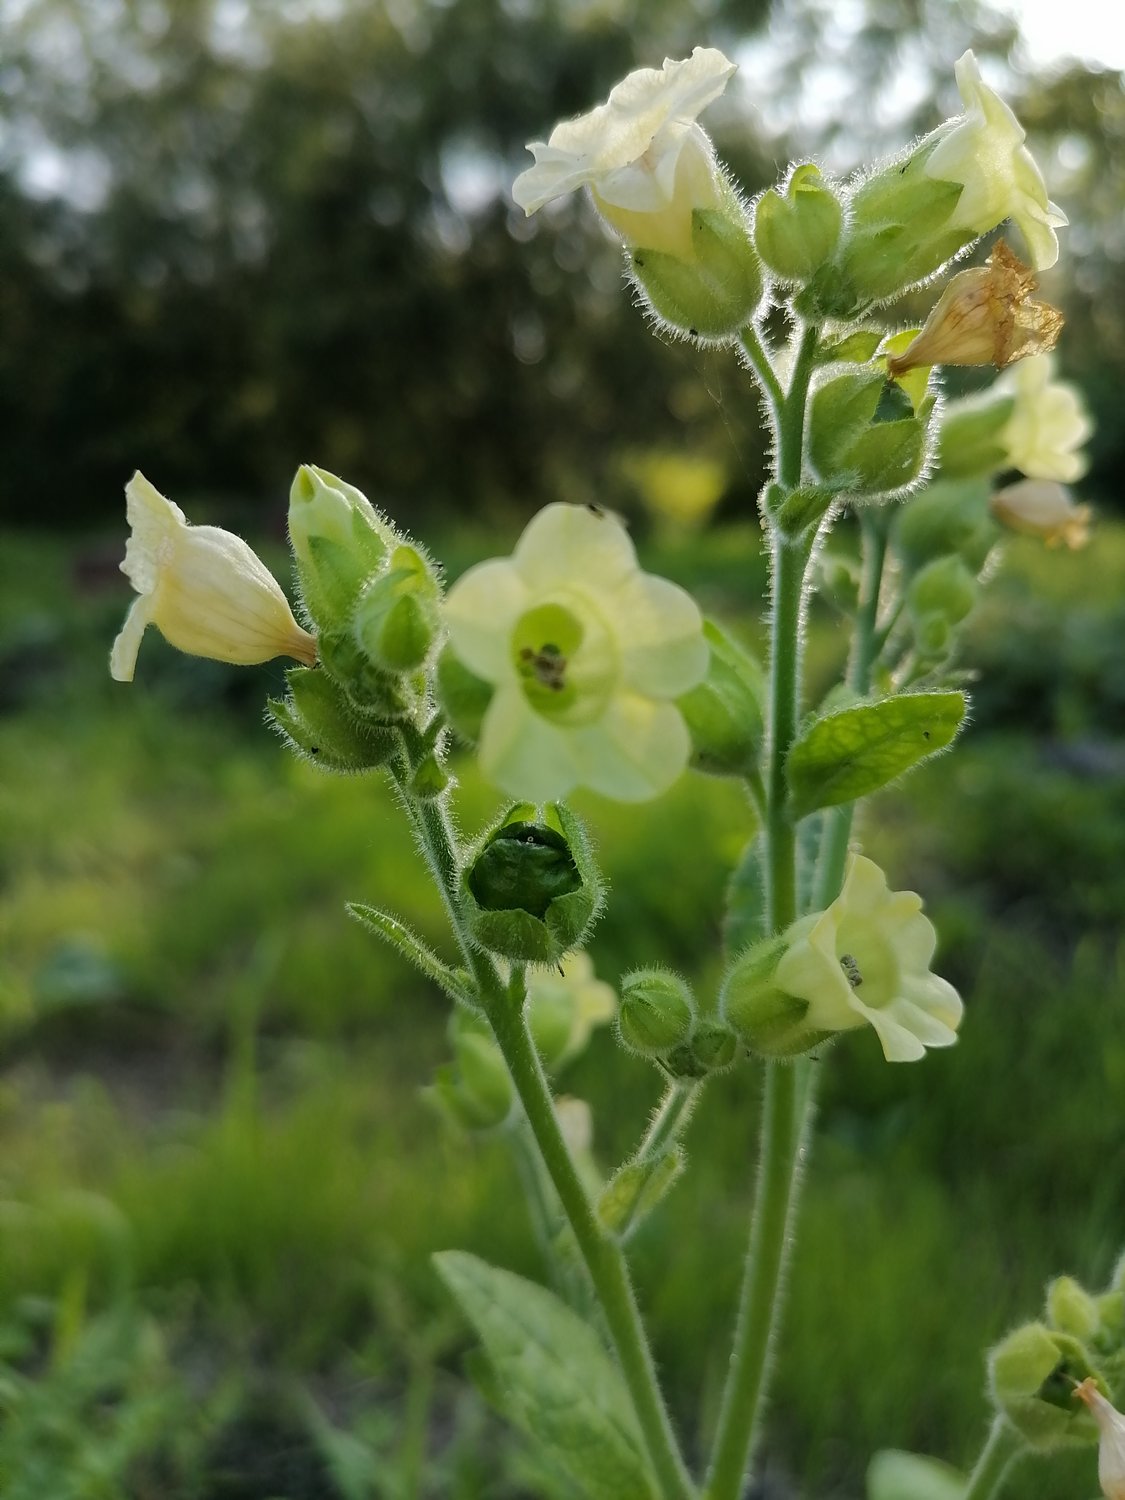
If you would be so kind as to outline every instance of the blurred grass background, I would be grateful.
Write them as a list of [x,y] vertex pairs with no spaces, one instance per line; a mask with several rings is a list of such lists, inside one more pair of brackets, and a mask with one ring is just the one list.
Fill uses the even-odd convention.
[[[6,1500],[521,1500],[568,1495],[496,1420],[459,1374],[469,1336],[429,1268],[429,1252],[457,1244],[535,1276],[537,1255],[504,1143],[457,1138],[418,1096],[446,1054],[444,1001],[343,915],[345,899],[388,902],[443,946],[442,919],[379,778],[327,779],[285,757],[260,718],[281,667],[239,673],[145,642],[134,687],[109,682],[105,657],[123,614],[121,484],[138,464],[197,519],[241,529],[284,579],[283,497],[295,463],[313,458],[359,483],[457,572],[501,550],[546,499],[597,500],[630,514],[647,567],[678,579],[751,638],[760,633],[765,570],[753,511],[766,445],[730,356],[655,342],[622,293],[619,254],[578,200],[525,223],[506,198],[526,140],[594,101],[631,67],[712,43],[740,59],[747,84],[707,120],[750,193],[803,151],[846,173],[958,109],[950,64],[970,42],[1008,88],[1072,227],[1044,290],[1069,316],[1060,355],[1100,420],[1083,494],[1100,509],[1094,546],[1076,558],[1013,541],[968,633],[975,721],[958,748],[876,803],[861,832],[897,886],[922,890],[942,936],[940,966],[969,1002],[963,1041],[915,1068],[887,1069],[871,1037],[853,1037],[832,1053],[771,1409],[761,1499],[860,1500],[869,1453],[895,1444],[969,1462],[986,1427],[982,1349],[1012,1323],[1036,1315],[1045,1279],[1066,1270],[1099,1287],[1125,1241],[1125,945],[1125,530],[1119,522],[1125,353],[1125,92],[1118,72],[1076,62],[1033,76],[1009,15],[943,0],[759,0],[283,0],[0,0],[0,529],[0,1492]],[[690,1129],[691,1171],[636,1242],[641,1291],[680,1426],[705,1433],[715,1414],[753,1179],[757,1075],[745,1066],[714,1087]],[[603,977],[658,960],[712,986],[722,969],[718,909],[752,824],[737,789],[689,776],[658,806],[629,809],[581,798],[614,892],[591,948]],[[608,1168],[631,1148],[659,1085],[601,1034],[564,1083],[595,1106],[597,1157]],[[1096,1490],[1091,1453],[1021,1472],[1020,1500],[1075,1500]],[[827,686],[844,650],[842,626],[825,610],[812,619],[810,697]],[[456,805],[471,829],[497,805],[466,764]]]

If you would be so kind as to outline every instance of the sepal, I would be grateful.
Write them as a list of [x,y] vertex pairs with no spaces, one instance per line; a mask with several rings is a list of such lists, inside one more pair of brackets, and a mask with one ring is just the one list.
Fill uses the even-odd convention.
[[826,184],[818,168],[811,163],[793,168],[782,194],[771,188],[757,201],[754,216],[754,241],[763,264],[783,281],[803,283],[832,256],[840,236],[844,213],[839,199]]
[[727,188],[725,209],[696,209],[692,215],[692,259],[641,247],[628,253],[629,272],[643,299],[654,314],[680,334],[706,341],[728,341],[752,320],[763,295],[763,279],[744,214],[732,189]]
[[337,682],[323,669],[295,668],[287,671],[288,698],[269,700],[267,706],[269,718],[292,748],[326,771],[359,772],[381,767],[402,748],[399,734],[390,726],[369,721],[358,714]]
[[617,1020],[618,1035],[623,1047],[636,1055],[652,1059],[662,1058],[687,1041],[695,1022],[695,1001],[690,987],[681,977],[666,970],[651,968],[634,971],[621,981],[621,1000]]
[[763,707],[765,688],[763,671],[756,658],[712,620],[704,621],[703,632],[711,651],[706,676],[700,684],[676,701],[692,739],[691,765],[697,770],[716,775],[744,776],[756,768],[761,752],[764,733]]
[[1071,1335],[1037,1322],[1019,1327],[990,1352],[989,1360],[990,1386],[994,1402],[1030,1446],[1044,1453],[1075,1443],[1090,1444],[1096,1439],[1096,1430],[1090,1416],[1074,1403],[1074,1387],[1097,1374],[1084,1343]]

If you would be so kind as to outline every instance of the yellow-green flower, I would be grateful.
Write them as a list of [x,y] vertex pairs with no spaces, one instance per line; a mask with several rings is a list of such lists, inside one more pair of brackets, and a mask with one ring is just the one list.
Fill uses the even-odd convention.
[[1084,547],[1089,541],[1091,510],[1089,505],[1075,503],[1067,490],[1055,481],[1028,479],[998,491],[990,500],[990,510],[995,518],[1010,529],[1040,538],[1049,547],[1065,546],[1073,551]]
[[722,209],[727,197],[711,141],[697,122],[697,115],[722,92],[737,67],[716,49],[697,47],[688,60],[665,60],[661,70],[639,68],[613,87],[608,100],[583,116],[556,125],[548,141],[528,144],[536,163],[517,178],[512,191],[515,201],[529,216],[551,200],[588,185],[596,206],[609,223],[630,244],[692,260],[692,215],[694,210]]
[[915,892],[891,892],[880,868],[864,856],[852,855],[840,896],[824,911],[801,918],[785,933],[786,947],[772,980],[777,989],[809,1003],[804,1022],[813,1032],[832,1032],[872,1024],[888,1061],[920,1060],[927,1048],[953,1045],[964,1007],[953,985],[929,971],[937,940],[933,925],[922,914],[922,900]]
[[973,51],[965,51],[954,70],[966,112],[944,129],[923,170],[931,179],[963,185],[949,224],[981,235],[1007,218],[1016,222],[1027,245],[1032,266],[1041,271],[1055,264],[1059,253],[1055,230],[1068,222],[1061,210],[1049,200],[1041,172],[1024,144],[1026,133],[1009,106],[983,82]]
[[183,512],[138,472],[126,486],[127,516],[132,531],[121,568],[140,597],[134,603],[112,648],[110,674],[118,681],[132,681],[141,639],[148,624],[154,624],[170,644],[185,653],[240,665],[258,664],[279,656],[289,656],[311,667],[316,661],[316,640],[295,621],[281,587],[246,542],[231,533],[211,526],[190,526]]
[[1094,429],[1078,390],[1071,384],[1053,379],[1053,361],[1049,355],[1036,355],[1016,365],[996,382],[995,393],[1012,397],[1015,403],[1012,414],[1000,435],[1010,465],[1031,478],[1072,483],[1084,474],[1088,462],[1080,449]]
[[536,803],[556,800],[581,785],[622,801],[642,801],[666,790],[687,765],[692,743],[674,700],[703,679],[709,655],[698,607],[683,588],[640,571],[629,535],[614,516],[586,507],[554,503],[540,512],[525,529],[511,559],[496,559],[474,566],[451,588],[445,608],[451,647],[467,668],[495,689],[481,726],[479,753],[484,771],[501,790]]
[[1074,1394],[1085,1402],[1099,1427],[1099,1482],[1106,1500],[1125,1500],[1125,1418],[1098,1390],[1094,1378],[1087,1378],[1076,1387]]

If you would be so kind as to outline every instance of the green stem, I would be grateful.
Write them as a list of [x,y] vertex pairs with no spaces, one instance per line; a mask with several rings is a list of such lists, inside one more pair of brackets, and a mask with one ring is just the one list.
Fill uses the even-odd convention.
[[640,1160],[659,1154],[679,1137],[686,1126],[702,1091],[702,1081],[691,1081],[671,1080],[662,1099],[653,1116],[648,1129],[635,1154],[635,1159]]
[[768,354],[753,325],[747,325],[740,333],[739,340],[760,383],[764,393],[776,412],[783,405],[784,393]]
[[[878,618],[888,539],[887,523],[880,513],[860,512],[860,524],[863,547],[863,569],[855,632],[846,677],[847,685],[861,698],[870,691],[871,673],[881,645]],[[854,813],[854,803],[826,811],[817,870],[814,909],[825,909],[836,897],[842,888]]]
[[[780,1311],[780,1290],[797,1196],[803,1142],[812,1112],[812,1075],[784,1064],[767,1064],[757,1187],[730,1367],[723,1397],[713,1457],[704,1494],[707,1500],[737,1500],[742,1493],[767,1377],[768,1358]],[[800,707],[803,593],[810,547],[792,543],[775,530],[773,541],[769,760],[766,775],[766,888],[768,929],[783,931],[797,916],[796,829],[788,810],[785,761],[796,734]],[[819,331],[810,325],[801,336],[788,392],[777,406],[778,481],[791,488],[801,482],[807,396]]]
[[992,1500],[1000,1491],[1012,1465],[1024,1447],[1022,1438],[1004,1417],[997,1415],[971,1475],[962,1500]]
[[546,1080],[521,1008],[514,1005],[506,991],[484,995],[487,1012],[545,1166],[574,1234],[596,1291],[632,1400],[651,1462],[665,1500],[691,1500],[694,1491],[679,1451],[663,1399],[622,1251],[616,1242],[602,1234],[561,1133]]

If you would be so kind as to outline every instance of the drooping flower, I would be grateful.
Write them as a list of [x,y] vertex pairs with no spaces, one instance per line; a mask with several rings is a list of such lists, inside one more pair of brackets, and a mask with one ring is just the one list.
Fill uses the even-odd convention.
[[921,914],[922,900],[915,892],[890,892],[881,868],[863,856],[853,855],[849,860],[841,894],[825,911],[800,918],[784,935],[786,946],[772,980],[776,989],[809,1003],[804,1022],[811,1031],[832,1032],[872,1024],[888,1061],[920,1060],[927,1048],[953,1045],[964,1006],[952,985],[929,971],[937,939],[932,923]]
[[662,69],[636,69],[612,89],[607,102],[577,118],[557,124],[547,141],[528,144],[536,163],[517,178],[512,191],[515,201],[529,216],[550,201],[587,185],[602,216],[632,245],[692,259],[692,212],[698,209],[722,209],[728,193],[709,138],[696,121],[700,112],[721,94],[736,68],[718,49],[697,47],[686,61],[665,60]]
[[1067,225],[1066,215],[1049,200],[1040,170],[1024,144],[1027,134],[1008,105],[984,83],[973,51],[966,51],[955,65],[956,78],[966,112],[944,129],[923,170],[933,180],[962,184],[962,191],[952,215],[951,225],[983,234],[1008,217],[1017,224],[1028,247],[1032,265],[1041,271],[1055,264],[1059,252],[1055,229]]
[[1087,504],[1075,504],[1068,490],[1053,480],[1029,480],[1001,489],[991,497],[990,508],[994,517],[1010,529],[1040,538],[1050,547],[1065,546],[1073,551],[1088,544],[1092,509]]
[[1074,1394],[1087,1405],[1100,1431],[1098,1476],[1105,1500],[1125,1500],[1125,1418],[1099,1391],[1093,1378],[1087,1378],[1076,1387]]
[[913,369],[940,364],[960,366],[994,365],[999,369],[1026,357],[1047,353],[1054,348],[1063,325],[1062,314],[1049,304],[1032,299],[1036,277],[1001,240],[994,246],[987,265],[960,272],[952,278],[921,330],[902,353],[888,356],[887,371],[896,378]]
[[1085,455],[1078,451],[1093,431],[1093,425],[1077,389],[1068,383],[1053,379],[1053,361],[1049,355],[1030,358],[1000,378],[993,389],[996,393],[1014,398],[1015,404],[1011,415],[1000,436],[1010,464],[1030,478],[1058,480],[1063,483],[1072,483],[1084,474],[1087,464]]
[[287,655],[311,667],[316,661],[316,638],[298,625],[277,582],[244,540],[218,527],[189,525],[183,512],[138,472],[126,486],[127,516],[132,530],[121,567],[138,594],[111,651],[110,672],[117,681],[132,681],[141,639],[148,624],[154,624],[169,643],[185,653],[240,665],[256,664]]
[[495,689],[482,722],[479,750],[483,771],[506,793],[537,802],[557,800],[580,784],[622,801],[644,800],[666,790],[687,765],[692,744],[674,700],[702,679],[710,656],[698,607],[686,592],[673,583],[641,572],[628,533],[614,516],[585,507],[554,503],[540,512],[525,529],[511,559],[496,559],[474,566],[451,588],[445,607],[451,647],[464,666]]

